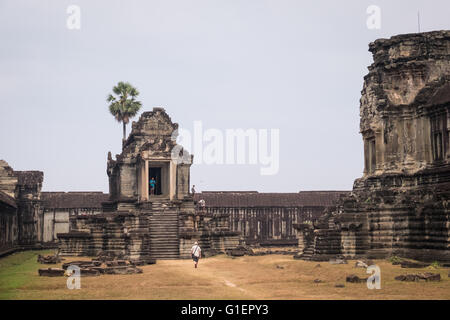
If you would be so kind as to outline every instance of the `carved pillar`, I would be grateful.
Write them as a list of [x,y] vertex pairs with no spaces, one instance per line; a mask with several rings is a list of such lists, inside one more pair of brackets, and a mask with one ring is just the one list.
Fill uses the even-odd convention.
[[143,199],[144,201],[148,201],[149,199],[149,184],[148,180],[149,170],[148,160],[145,160],[144,173],[143,192]]

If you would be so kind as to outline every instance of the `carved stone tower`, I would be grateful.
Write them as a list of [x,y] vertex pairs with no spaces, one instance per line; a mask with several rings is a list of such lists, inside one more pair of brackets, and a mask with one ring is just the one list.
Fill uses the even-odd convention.
[[[110,197],[111,203],[115,205],[117,209],[133,208],[130,204],[152,201],[175,200],[182,200],[189,196],[190,170],[193,156],[176,143],[178,124],[172,122],[163,108],[154,108],[153,111],[143,113],[138,122],[132,122],[132,131],[124,144],[122,153],[113,160],[110,153],[108,154],[107,171],[109,177]],[[155,185],[153,195],[150,187],[150,181],[153,177]]]
[[314,259],[324,259],[341,254],[347,257],[367,256],[371,258],[382,258],[395,255],[422,260],[450,261],[450,159],[449,142],[450,120],[450,30],[401,35],[386,39],[380,39],[370,44],[369,49],[373,54],[374,61],[365,77],[360,104],[360,130],[363,139],[365,162],[363,177],[355,180],[352,195],[341,200],[339,212],[326,215],[316,227],[314,245]]
[[137,122],[133,122],[131,133],[123,145],[122,153],[116,156],[115,160],[108,153],[107,170],[110,191],[109,200],[102,203],[102,213],[91,216],[77,217],[71,220],[70,233],[58,234],[62,255],[83,255],[94,256],[104,252],[132,260],[165,259],[188,258],[193,241],[199,241],[205,254],[220,252],[237,246],[239,242],[239,233],[229,231],[229,223],[222,223],[224,217],[200,214],[196,213],[192,194],[189,193],[190,177],[190,168],[193,158],[184,148],[176,143],[178,124],[173,123],[163,108],[154,108],[153,111],[143,113]]

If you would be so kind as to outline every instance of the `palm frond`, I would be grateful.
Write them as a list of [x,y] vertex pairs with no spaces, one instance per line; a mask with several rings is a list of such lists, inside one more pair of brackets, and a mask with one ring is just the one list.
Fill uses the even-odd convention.
[[134,99],[139,95],[139,91],[128,82],[122,82],[122,81],[112,88],[113,93],[117,96],[116,97],[110,93],[107,98],[107,102],[109,102],[109,109],[110,113],[114,116],[117,121],[127,124],[131,118],[137,115],[142,106],[141,102]]

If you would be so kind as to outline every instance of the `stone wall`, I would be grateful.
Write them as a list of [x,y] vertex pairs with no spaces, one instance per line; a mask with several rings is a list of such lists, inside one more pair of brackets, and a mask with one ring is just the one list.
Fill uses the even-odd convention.
[[261,193],[254,191],[249,192],[225,191],[196,193],[195,198],[198,203],[202,198],[205,202],[205,212],[211,215],[223,215],[227,217],[230,231],[240,233],[246,244],[271,245],[298,245],[298,234],[294,225],[317,220],[327,209],[334,208],[336,199],[344,195],[349,195],[348,191],[302,191],[298,193]]
[[[107,170],[110,188],[109,198],[102,203],[101,214],[71,217],[69,232],[56,234],[60,241],[61,254],[66,255],[96,255],[102,252],[108,252],[130,259],[144,259],[153,258],[160,259],[185,258],[190,257],[189,251],[194,241],[199,241],[204,248],[205,253],[220,249],[224,251],[228,245],[233,245],[239,241],[239,235],[235,232],[229,232],[227,227],[218,222],[214,215],[200,216],[195,212],[194,201],[189,192],[191,156],[176,143],[176,137],[178,124],[174,124],[163,108],[154,108],[153,111],[143,113],[138,122],[133,122],[131,133],[124,143],[122,152],[113,159],[109,152],[107,162]],[[158,171],[161,194],[150,193],[149,183],[151,170]],[[223,227],[220,231],[218,225]],[[181,155],[178,159],[175,155]]]
[[5,160],[0,160],[0,252],[3,252],[15,247],[18,245],[18,221],[16,197],[16,189],[18,180],[17,176]]
[[77,226],[71,232],[58,234],[58,238],[60,242],[61,255],[90,256],[96,256],[103,252],[107,252],[119,256],[134,260],[144,260],[149,258],[150,254],[148,224],[148,220],[146,216],[128,212],[116,212],[112,213],[105,213],[92,216],[79,216],[75,219]]
[[67,233],[72,229],[76,229],[75,226],[70,225],[71,221],[75,221],[77,216],[88,216],[102,213],[102,202],[109,200],[109,195],[101,192],[42,192],[41,195],[41,213],[43,217],[42,234],[42,243],[57,242],[57,233]]
[[[450,154],[449,150],[450,108],[450,31],[402,35],[376,41],[369,46],[375,61],[369,68],[369,73],[364,79],[360,109],[361,120],[360,127],[364,145],[365,165],[364,176],[355,180],[352,195],[342,200],[337,211],[327,216],[336,223],[332,226],[322,225],[316,227],[315,234],[320,235],[328,233],[338,234],[342,240],[338,251],[334,248],[315,249],[316,257],[340,254],[352,257],[365,255],[371,258],[380,258],[397,255],[422,260],[450,261],[450,207]],[[326,239],[333,238],[325,234]]]
[[43,173],[39,171],[14,171],[4,160],[0,160],[0,245],[0,252],[11,250],[20,247],[35,247],[42,242],[42,228],[43,218],[40,212],[40,207],[41,203],[40,196],[43,178]]

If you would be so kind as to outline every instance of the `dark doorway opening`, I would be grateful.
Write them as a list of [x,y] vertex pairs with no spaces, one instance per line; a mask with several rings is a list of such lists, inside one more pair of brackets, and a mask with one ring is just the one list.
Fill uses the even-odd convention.
[[154,178],[156,182],[155,191],[154,195],[160,195],[162,194],[161,177],[161,168],[159,167],[150,167],[149,170],[149,180],[148,178],[149,184],[149,193],[151,196],[151,188],[150,181],[153,177]]

